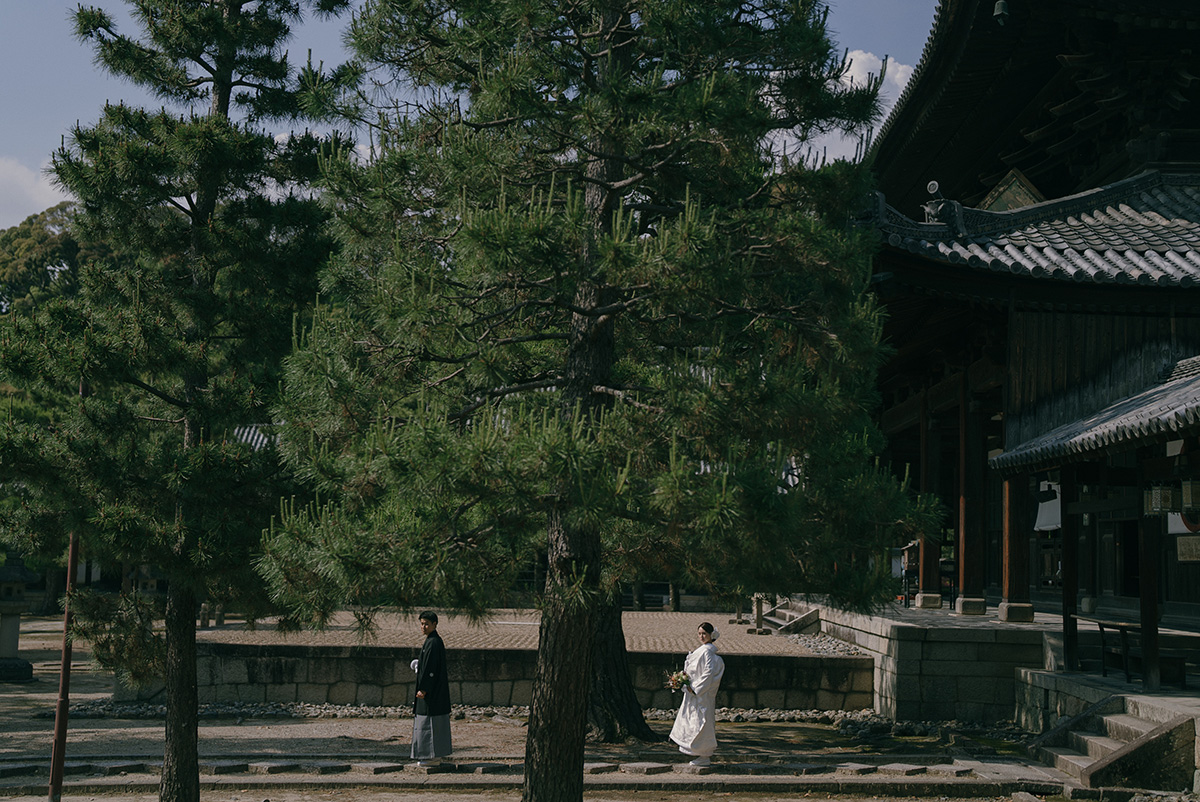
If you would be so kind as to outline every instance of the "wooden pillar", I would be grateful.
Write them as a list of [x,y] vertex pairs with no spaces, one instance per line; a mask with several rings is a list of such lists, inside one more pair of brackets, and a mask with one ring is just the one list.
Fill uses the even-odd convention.
[[966,376],[964,372],[959,395],[959,477],[958,556],[957,566],[959,594],[955,604],[956,613],[967,615],[981,615],[986,613],[987,604],[984,592],[985,560],[984,508],[986,491],[984,477],[986,454],[981,416],[977,403],[969,400]]
[[1007,477],[1003,484],[1003,510],[1002,533],[1003,566],[1002,575],[1002,601],[998,608],[999,620],[1013,622],[1032,622],[1034,617],[1033,606],[1030,601],[1029,584],[1029,548],[1030,511],[1029,477],[1024,473]]
[[1061,562],[1062,586],[1063,651],[1065,671],[1078,671],[1078,632],[1076,619],[1078,590],[1079,565],[1080,513],[1071,514],[1067,511],[1078,499],[1078,484],[1076,480],[1076,469],[1074,465],[1066,465],[1060,471],[1060,495],[1062,550]]
[[1139,519],[1139,564],[1141,649],[1142,655],[1142,672],[1144,688],[1149,691],[1158,691],[1161,686],[1159,655],[1158,611],[1159,595],[1159,571],[1161,532],[1167,519],[1163,516],[1144,516]]
[[[940,554],[941,548],[940,533],[927,533],[920,539],[919,590],[915,599],[915,606],[919,608],[936,609],[942,606],[940,571]],[[930,435],[930,423],[927,404],[927,395],[923,395],[920,408],[919,431],[920,453],[920,489],[923,494],[929,491],[933,483],[932,477],[934,469],[932,462]]]

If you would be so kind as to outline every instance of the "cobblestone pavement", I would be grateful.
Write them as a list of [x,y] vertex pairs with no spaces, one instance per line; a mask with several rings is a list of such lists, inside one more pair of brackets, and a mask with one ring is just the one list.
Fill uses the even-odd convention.
[[[588,747],[585,779],[589,802],[647,799],[741,798],[782,799],[836,794],[890,798],[922,797],[991,798],[1022,791],[1045,795],[1063,793],[1064,776],[1016,757],[991,757],[929,748],[915,755],[837,739],[834,727],[749,721],[717,724],[720,747],[711,769],[695,770],[667,743]],[[412,720],[404,718],[202,718],[200,741],[203,799],[303,802],[316,799],[385,802],[396,800],[454,802],[462,792],[478,802],[516,800],[522,779],[525,731],[523,721],[487,710],[471,710],[453,724],[455,755],[441,771],[421,771],[407,759]],[[49,619],[29,619],[22,626],[21,655],[35,664],[34,683],[0,685],[0,797],[45,799],[62,623]],[[67,751],[68,770],[64,798],[153,799],[162,751],[162,722],[154,719],[77,718],[71,720]],[[727,653],[803,654],[803,646],[784,637],[749,635],[725,616],[654,612],[626,614],[625,628],[630,649],[685,653],[694,643],[695,624],[708,619],[723,631],[719,643]],[[536,614],[524,611],[499,611],[479,626],[448,616],[440,628],[450,648],[536,648]],[[72,678],[72,702],[105,699],[112,690],[112,677],[89,667],[86,652],[77,649]],[[383,617],[377,643],[418,645],[420,635],[411,616]],[[233,624],[203,632],[204,639],[266,642],[282,637],[266,628],[249,631]],[[288,642],[355,643],[351,623],[345,619],[328,632],[291,635]],[[663,736],[671,723],[656,720],[650,724]]]

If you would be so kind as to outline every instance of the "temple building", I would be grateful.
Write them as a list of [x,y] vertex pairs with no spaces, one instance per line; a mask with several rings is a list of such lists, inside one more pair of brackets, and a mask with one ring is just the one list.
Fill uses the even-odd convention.
[[1176,670],[1157,641],[1159,621],[1200,621],[1200,4],[1190,0],[940,0],[931,34],[913,78],[870,149],[879,189],[873,213],[883,241],[874,266],[873,287],[888,316],[884,334],[894,353],[879,375],[890,464],[942,499],[950,514],[941,537],[921,541],[915,605],[969,616],[997,610],[1000,621],[1030,621],[1036,608],[1062,613],[1064,663],[1077,666],[1077,626],[1090,617],[1132,621],[1140,627],[1139,671],[1147,688],[1156,688]]

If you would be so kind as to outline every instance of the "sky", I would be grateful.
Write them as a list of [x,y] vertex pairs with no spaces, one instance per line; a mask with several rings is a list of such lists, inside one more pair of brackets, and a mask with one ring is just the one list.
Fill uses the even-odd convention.
[[[124,102],[156,108],[161,105],[139,88],[95,67],[90,48],[75,39],[69,16],[77,4],[60,0],[0,0],[0,68],[6,76],[0,87],[0,229],[8,228],[66,198],[45,173],[51,155],[76,122],[87,124],[96,121],[105,102]],[[888,108],[898,97],[918,60],[931,28],[937,0],[832,0],[829,24],[834,41],[849,52],[852,61],[851,76],[861,77],[878,72],[883,56],[890,56],[887,78],[882,95]],[[289,50],[293,64],[303,63],[311,49],[313,62],[337,63],[344,59],[340,36],[345,21],[309,21],[295,31]],[[834,139],[821,143],[830,158],[852,155],[855,143]],[[120,0],[88,0],[125,21],[122,31],[133,32]]]

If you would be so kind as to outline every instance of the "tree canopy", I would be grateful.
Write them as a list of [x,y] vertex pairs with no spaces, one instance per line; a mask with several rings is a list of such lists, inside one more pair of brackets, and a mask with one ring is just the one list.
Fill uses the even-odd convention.
[[341,250],[323,279],[327,302],[286,367],[282,448],[288,464],[315,490],[320,500],[287,508],[273,527],[262,566],[277,596],[299,617],[319,622],[347,599],[367,617],[376,604],[441,604],[476,613],[503,597],[522,568],[545,565],[538,670],[526,758],[526,800],[578,800],[591,649],[599,610],[617,580],[666,574],[699,588],[827,593],[838,604],[869,607],[894,592],[883,552],[925,515],[872,459],[881,444],[870,420],[880,321],[867,293],[871,239],[849,224],[854,205],[868,186],[861,168],[844,164],[817,167],[779,149],[827,130],[861,126],[877,115],[877,82],[856,86],[842,81],[847,65],[827,36],[824,5],[806,0],[588,0],[566,3],[519,0],[373,0],[355,17],[350,36],[366,75],[350,113],[370,126],[370,157],[345,154],[329,164],[325,185]]
[[[293,327],[316,295],[316,268],[333,247],[324,227],[326,213],[310,189],[327,141],[309,132],[277,136],[267,126],[301,121],[300,84],[341,80],[305,66],[298,75],[284,49],[291,27],[302,19],[302,5],[294,0],[137,0],[130,4],[139,33],[127,36],[100,8],[80,7],[74,14],[78,38],[94,47],[99,66],[152,90],[174,109],[105,105],[97,123],[77,125],[52,159],[56,180],[76,198],[76,241],[103,243],[107,251],[79,267],[77,295],[40,304],[35,314],[8,319],[0,346],[0,370],[13,386],[44,389],[63,401],[52,428],[9,420],[0,438],[0,469],[28,489],[16,529],[35,549],[60,550],[69,532],[80,536],[84,553],[161,571],[166,580],[164,640],[144,626],[146,611],[127,598],[90,616],[109,658],[165,676],[168,706],[161,797],[165,800],[198,800],[195,616],[199,598],[238,598],[247,605],[262,593],[250,566],[263,529],[281,496],[294,492],[273,450],[270,408],[278,386],[280,358],[291,348]],[[321,0],[305,4],[320,14],[345,8],[346,0]],[[122,634],[111,628],[121,620],[132,625]]]

